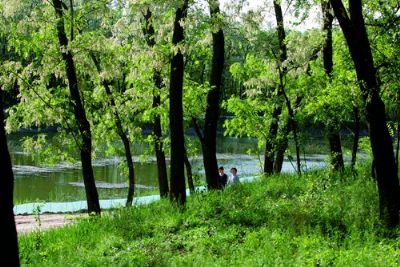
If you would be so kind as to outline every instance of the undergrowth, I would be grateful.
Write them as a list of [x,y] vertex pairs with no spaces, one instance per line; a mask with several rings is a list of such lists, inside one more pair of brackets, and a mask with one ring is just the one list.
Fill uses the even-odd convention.
[[357,177],[349,173],[341,176],[330,174],[326,171],[317,171],[304,174],[300,177],[293,175],[283,175],[266,178],[250,183],[243,183],[218,192],[200,193],[190,197],[184,210],[175,207],[165,200],[145,206],[121,209],[106,213],[99,217],[79,220],[76,224],[44,232],[36,232],[20,236],[20,250],[22,264],[36,266],[398,266],[400,262],[400,239],[394,234],[389,235],[379,221],[378,202],[376,183],[367,174],[367,169],[360,169]]

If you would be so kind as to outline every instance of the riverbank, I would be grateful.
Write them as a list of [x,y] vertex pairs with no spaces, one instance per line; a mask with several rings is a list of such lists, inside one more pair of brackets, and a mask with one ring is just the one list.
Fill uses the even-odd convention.
[[174,207],[166,199],[138,207],[117,209],[106,213],[105,216],[80,219],[75,223],[64,227],[43,232],[36,232],[19,236],[22,265],[31,266],[290,266],[396,266],[400,261],[400,253],[398,232],[388,237],[378,218],[378,202],[376,184],[368,175],[368,169],[359,169],[357,178],[347,174],[340,176],[332,176],[326,171],[311,172],[299,177],[293,174],[283,175],[241,184],[222,191],[197,194],[188,198],[188,202],[184,210]]
[[63,227],[69,224],[76,222],[77,219],[87,217],[87,214],[44,214],[40,215],[19,215],[15,216],[15,221],[18,234],[24,234],[29,233],[35,231],[45,231],[50,229],[55,228]]

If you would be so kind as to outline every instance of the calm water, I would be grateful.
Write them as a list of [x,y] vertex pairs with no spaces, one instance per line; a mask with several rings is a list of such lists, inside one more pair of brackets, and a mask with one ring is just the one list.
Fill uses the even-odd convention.
[[[44,202],[55,201],[63,202],[85,200],[82,176],[79,164],[60,163],[49,166],[42,166],[34,161],[32,155],[20,152],[22,149],[18,146],[20,136],[10,136],[9,139],[12,144],[10,148],[15,177],[15,204],[46,201]],[[238,139],[221,137],[218,141],[218,154],[219,164],[224,166],[228,169],[233,166],[237,167],[242,177],[260,173],[261,169],[260,160],[259,156],[246,154],[247,150],[256,148],[256,141],[249,139]],[[98,185],[99,194],[101,199],[115,199],[125,197],[127,190],[127,180],[120,167],[123,157],[113,157],[109,158],[93,160],[95,178]],[[140,162],[139,157],[135,157],[135,166],[137,189],[137,193],[142,194],[157,193],[157,173],[155,158],[150,158],[144,162]],[[193,157],[191,159],[194,174],[200,179],[204,174],[201,157]],[[307,167],[323,166],[324,162],[324,156],[314,156],[308,158]],[[289,161],[285,161],[284,166],[284,171],[293,171],[293,166]]]

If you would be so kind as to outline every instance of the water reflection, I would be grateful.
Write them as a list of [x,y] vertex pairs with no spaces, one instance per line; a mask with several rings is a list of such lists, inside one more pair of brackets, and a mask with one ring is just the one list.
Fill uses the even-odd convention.
[[[11,136],[11,141],[10,149],[15,177],[15,204],[34,202],[47,202],[51,201],[60,202],[83,200],[85,199],[85,192],[83,186],[83,181],[79,163],[74,164],[60,163],[50,166],[40,166],[30,154],[22,153],[18,143],[21,136]],[[261,172],[261,158],[256,155],[249,155],[245,153],[251,149],[255,150],[257,141],[252,139],[218,138],[218,154],[219,164],[224,166],[228,169],[233,166],[237,168],[240,176],[251,176]],[[113,157],[111,158],[97,159],[93,161],[93,165],[94,175],[98,185],[99,194],[101,199],[121,199],[126,195],[127,175],[122,172],[121,166],[124,161],[124,157]],[[140,194],[147,191],[149,193],[156,193],[158,184],[157,179],[157,170],[155,158],[151,157],[144,162],[140,162],[139,157],[135,157],[135,167],[137,191]],[[191,158],[194,174],[199,177],[203,177],[204,173],[201,156]],[[323,166],[325,157],[323,156],[308,157],[307,166],[308,168]],[[283,171],[289,172],[293,171],[293,166],[289,161],[285,161],[283,167]]]

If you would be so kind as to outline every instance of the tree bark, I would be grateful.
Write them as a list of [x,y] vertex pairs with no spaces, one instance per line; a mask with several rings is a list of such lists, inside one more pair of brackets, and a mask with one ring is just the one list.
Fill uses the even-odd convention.
[[[334,17],[332,8],[329,1],[323,1],[321,4],[322,8],[323,18],[323,30],[326,34],[325,41],[323,47],[323,56],[325,73],[328,78],[328,82],[330,82],[332,77],[333,65],[333,53],[332,30],[332,25]],[[334,171],[344,171],[344,165],[342,149],[340,135],[339,131],[335,125],[325,125],[328,135],[331,157],[331,164]]]
[[341,140],[339,132],[332,127],[327,126],[328,133],[328,137],[330,149],[331,157],[331,164],[333,168],[334,171],[342,171],[344,170],[344,166],[343,155],[341,145]]
[[377,81],[376,71],[366,29],[362,12],[362,4],[361,0],[349,0],[349,16],[341,0],[330,0],[347,42],[351,56],[355,66],[357,76],[365,105],[365,112],[373,155],[381,209],[380,210],[381,217],[390,229],[399,224],[400,196],[400,191],[394,156],[392,140],[387,127],[386,122],[385,106],[379,95],[380,87]]
[[279,115],[281,114],[282,110],[281,104],[277,105],[276,105],[273,112],[270,126],[268,136],[266,140],[264,156],[264,170],[263,170],[266,175],[272,175],[274,170],[274,166],[275,146],[276,148],[275,143],[278,131],[279,125]]
[[[274,112],[273,110],[268,136],[266,140],[264,156],[264,173],[268,175],[273,174],[274,170],[274,161],[276,146],[275,144],[279,126],[279,117],[282,112],[282,102],[281,98],[283,97],[282,91],[281,84],[279,84],[277,90],[277,103],[275,103]],[[287,48],[285,42],[286,35],[284,27],[283,15],[282,10],[279,1],[275,0],[273,1],[274,7],[275,15],[277,26],[277,30],[279,46],[279,55],[278,64],[282,64],[287,58]],[[281,68],[282,67],[278,66],[279,71],[282,76]],[[282,71],[286,71],[285,67]]]
[[186,170],[186,172],[188,183],[189,189],[191,194],[195,192],[195,189],[193,179],[193,175],[192,168],[191,164],[189,160],[187,150],[185,145],[185,153],[184,158]]
[[273,171],[276,175],[277,174],[281,173],[283,165],[285,153],[288,147],[288,140],[287,136],[289,135],[290,131],[290,124],[289,119],[285,124],[282,130],[282,139],[278,141],[277,146],[275,160],[273,166]]
[[352,149],[351,166],[351,168],[353,171],[356,163],[358,147],[359,140],[360,134],[360,118],[359,111],[358,107],[354,105],[353,107],[354,125],[354,133]]
[[[213,43],[213,53],[210,80],[211,89],[208,93],[207,98],[207,105],[206,109],[203,140],[202,144],[203,160],[206,177],[206,181],[209,189],[219,189],[218,180],[219,175],[218,172],[218,166],[216,154],[216,145],[217,129],[220,110],[220,98],[222,87],[222,78],[224,66],[225,46],[224,34],[222,29],[220,26],[217,31],[212,33]],[[209,6],[211,18],[213,20],[217,20],[220,14],[219,1],[217,0],[209,0]]]
[[71,105],[73,106],[74,114],[81,138],[81,144],[78,144],[80,148],[80,154],[82,165],[83,178],[84,180],[88,208],[88,212],[91,213],[101,214],[98,194],[94,179],[91,154],[92,152],[92,138],[89,120],[88,122],[85,111],[80,94],[78,85],[78,81],[72,53],[68,48],[68,39],[65,30],[62,3],[60,0],[52,0],[57,19],[56,25],[61,55],[66,67],[66,71],[71,99]]
[[[155,149],[157,163],[158,177],[159,189],[161,197],[167,197],[169,193],[169,189],[167,172],[167,168],[164,150],[163,147],[163,138],[162,133],[161,120],[160,115],[156,114],[154,121],[153,128],[153,132],[155,139],[154,145]],[[152,13],[148,7],[143,14],[144,18],[143,32],[147,43],[150,48],[154,47],[156,43],[155,38],[155,31],[152,20]],[[158,90],[158,92],[154,91],[153,96],[153,100],[152,107],[157,108],[161,105],[161,101],[159,92],[164,88],[161,73],[159,69],[155,68],[153,70],[153,79],[155,86]]]
[[[170,92],[169,98],[170,100],[170,110],[169,114],[171,141],[171,164],[170,187],[170,194],[171,200],[176,202],[179,204],[184,205],[186,201],[185,179],[184,170],[184,151],[185,147],[184,142],[183,115],[183,90],[184,68],[184,58],[181,50],[179,47],[171,59]],[[172,42],[174,46],[180,45],[184,40],[184,30],[181,23],[187,16],[188,4],[188,0],[184,0],[183,5],[176,10],[174,25],[174,29]]]
[[[126,206],[132,206],[133,199],[135,190],[135,178],[134,165],[131,152],[129,139],[123,128],[119,113],[110,87],[111,82],[103,79],[102,83],[108,97],[109,106],[112,110],[114,117],[117,133],[121,139],[124,146],[125,154],[128,170],[128,180],[129,182],[127,199]],[[94,54],[90,54],[98,72],[101,73],[102,69],[99,61]]]
[[1,165],[0,170],[1,170],[0,189],[0,213],[1,217],[0,222],[0,232],[2,247],[0,254],[2,261],[10,266],[20,266],[19,260],[18,243],[17,233],[15,223],[13,208],[13,201],[14,179],[11,161],[8,149],[4,126],[3,103],[3,92],[0,88],[0,159]]

